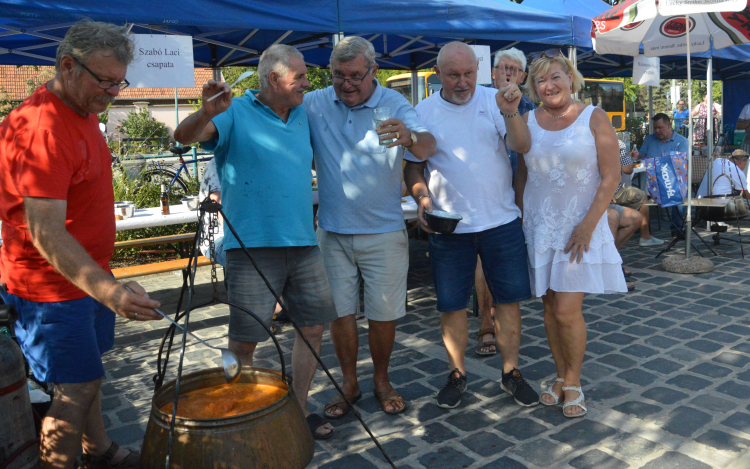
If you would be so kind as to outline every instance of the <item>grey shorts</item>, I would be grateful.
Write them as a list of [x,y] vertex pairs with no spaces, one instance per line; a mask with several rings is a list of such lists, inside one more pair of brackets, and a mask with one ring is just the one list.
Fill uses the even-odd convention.
[[617,205],[629,208],[638,211],[645,202],[646,200],[646,196],[645,192],[638,188],[633,186],[624,186],[615,194],[614,199]]
[[624,209],[625,207],[620,205],[614,204],[610,204],[608,208],[617,211],[620,217],[623,215]]
[[[288,309],[288,314],[297,325],[303,327],[330,323],[337,318],[334,302],[320,251],[316,245],[303,247],[253,248],[248,249],[253,258],[276,292],[281,296]],[[250,310],[260,318],[270,327],[276,303],[275,299],[250,261],[241,249],[226,250],[226,273],[229,302]],[[267,333],[254,318],[237,308],[230,306],[229,339],[245,342],[262,342],[269,338]]]
[[319,243],[324,259],[339,318],[358,313],[360,285],[364,282],[365,318],[376,321],[393,321],[405,316],[406,284],[409,265],[408,235],[405,230],[376,234],[340,234],[323,230],[319,226],[317,233]]

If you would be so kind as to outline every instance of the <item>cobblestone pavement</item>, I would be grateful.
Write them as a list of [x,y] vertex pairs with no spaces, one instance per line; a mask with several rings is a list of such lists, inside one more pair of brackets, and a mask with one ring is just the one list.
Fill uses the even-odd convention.
[[[502,364],[500,356],[479,359],[473,352],[473,336],[467,351],[468,389],[459,408],[449,411],[437,408],[434,398],[447,379],[448,367],[439,329],[439,317],[424,240],[412,240],[407,316],[399,321],[390,371],[392,383],[410,404],[407,412],[396,416],[384,415],[373,395],[372,368],[367,345],[367,321],[360,321],[359,375],[364,398],[356,406],[399,468],[619,468],[750,469],[750,300],[747,296],[749,260],[741,259],[738,244],[723,241],[716,247],[719,257],[710,257],[717,269],[706,275],[680,275],[661,271],[656,248],[640,248],[635,238],[621,252],[628,268],[634,272],[635,293],[585,297],[584,314],[589,331],[582,383],[590,413],[583,419],[565,419],[559,407],[520,408],[498,387]],[[106,375],[102,404],[110,437],[128,447],[139,449],[148,417],[157,348],[166,323],[130,323],[118,319],[115,349],[105,356]],[[336,436],[318,444],[311,467],[363,469],[388,466],[353,416],[333,421]],[[523,325],[520,370],[538,391],[552,384],[555,372],[545,337],[541,299],[522,303]],[[226,345],[227,306],[213,306],[197,310],[191,316],[191,328],[216,345]],[[180,275],[162,275],[137,279],[169,312],[175,309],[181,281]],[[221,364],[214,350],[190,344],[185,355],[186,373]],[[334,390],[323,373],[317,372],[309,398],[309,409],[321,413]],[[279,369],[278,357],[270,342],[258,347],[256,366]],[[329,334],[325,331],[322,358],[335,377],[341,377]],[[208,269],[199,271],[196,303],[212,297]],[[280,336],[286,362],[290,363],[293,331],[286,327]],[[479,320],[470,315],[470,332],[478,330]],[[174,360],[168,379],[174,378]],[[680,248],[669,254],[685,253]],[[656,236],[668,238],[662,230]]]

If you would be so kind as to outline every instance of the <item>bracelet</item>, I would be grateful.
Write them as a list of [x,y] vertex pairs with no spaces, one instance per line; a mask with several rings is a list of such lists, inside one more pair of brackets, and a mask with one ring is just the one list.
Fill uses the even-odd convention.
[[511,114],[504,114],[503,112],[503,116],[506,118],[512,118],[518,115],[519,114],[518,109],[515,113]]

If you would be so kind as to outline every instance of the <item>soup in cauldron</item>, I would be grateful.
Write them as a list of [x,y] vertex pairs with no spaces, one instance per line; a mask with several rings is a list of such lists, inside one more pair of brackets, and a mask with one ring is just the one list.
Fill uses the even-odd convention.
[[[223,384],[194,390],[181,395],[177,411],[177,417],[195,419],[210,419],[223,418],[251,412],[269,405],[281,398],[288,391],[270,384],[254,383],[236,383],[234,384]],[[170,402],[160,409],[171,416],[173,404]]]

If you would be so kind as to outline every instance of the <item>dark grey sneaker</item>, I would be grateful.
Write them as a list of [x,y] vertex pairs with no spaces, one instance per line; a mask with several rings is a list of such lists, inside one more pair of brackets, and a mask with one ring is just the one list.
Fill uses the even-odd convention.
[[447,382],[444,388],[437,394],[437,405],[441,408],[451,409],[457,407],[461,401],[461,394],[466,390],[467,384],[467,378],[458,369],[454,369],[450,374]]
[[514,399],[517,404],[526,407],[531,407],[539,404],[539,396],[531,387],[522,376],[519,370],[515,368],[509,373],[508,379],[502,378],[500,385],[501,389],[510,394]]

